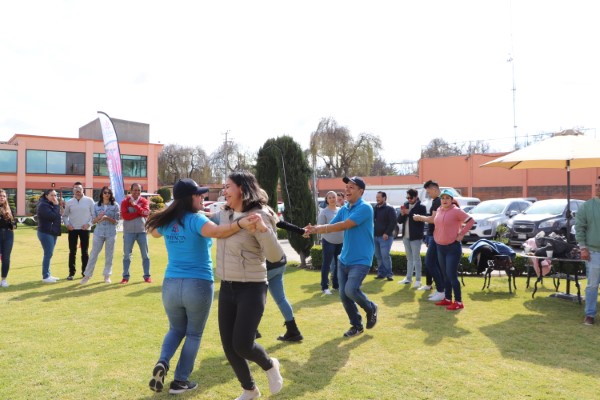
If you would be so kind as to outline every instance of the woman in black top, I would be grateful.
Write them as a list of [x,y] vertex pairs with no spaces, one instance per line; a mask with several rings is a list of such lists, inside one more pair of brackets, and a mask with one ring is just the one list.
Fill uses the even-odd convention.
[[14,241],[14,235],[13,231],[16,227],[15,211],[9,205],[7,195],[4,189],[0,189],[0,251],[2,263],[0,287],[8,287],[8,284],[6,280],[10,266],[10,258]]
[[37,205],[37,213],[38,223],[37,234],[44,251],[44,255],[42,265],[42,281],[45,283],[56,283],[59,279],[50,275],[50,263],[56,243],[57,237],[61,235],[61,217],[63,210],[59,203],[55,189],[49,189],[44,192]]

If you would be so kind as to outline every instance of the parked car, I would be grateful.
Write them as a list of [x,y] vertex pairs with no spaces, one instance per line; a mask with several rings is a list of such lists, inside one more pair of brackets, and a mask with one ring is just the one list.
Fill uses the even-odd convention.
[[[507,226],[509,229],[509,243],[512,245],[520,245],[526,240],[533,237],[541,231],[547,235],[553,232],[567,237],[566,218],[567,199],[550,199],[548,200],[541,200],[534,203],[520,215],[514,217],[508,221]],[[584,201],[575,199],[571,199],[570,203],[570,207],[573,218]]]
[[496,240],[497,236],[497,228],[500,226],[505,226],[510,219],[530,207],[532,203],[528,201],[518,198],[509,198],[505,199],[489,200],[480,203],[470,210],[471,217],[476,221],[468,233],[464,238],[463,243],[474,242],[481,239],[485,239]]

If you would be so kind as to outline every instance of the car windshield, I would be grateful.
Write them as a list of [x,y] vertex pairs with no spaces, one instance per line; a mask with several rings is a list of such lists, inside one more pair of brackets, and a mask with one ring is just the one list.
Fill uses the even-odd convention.
[[566,200],[560,201],[539,201],[531,205],[525,212],[527,214],[548,214],[557,215],[562,214],[566,206]]
[[490,201],[484,201],[473,208],[470,212],[472,214],[501,214],[506,206],[506,202]]

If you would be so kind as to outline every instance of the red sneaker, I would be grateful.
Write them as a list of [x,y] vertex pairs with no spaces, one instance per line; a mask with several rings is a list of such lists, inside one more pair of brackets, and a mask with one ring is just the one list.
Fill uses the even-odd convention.
[[151,277],[146,277],[148,278],[144,278],[144,281],[147,283],[152,283],[152,281]]
[[449,306],[453,304],[452,301],[449,300],[444,298],[444,299],[440,301],[435,303],[436,306]]
[[128,279],[124,278],[123,278],[120,283],[122,284],[126,284],[128,283]]
[[464,309],[464,304],[461,302],[455,302],[453,303],[447,307],[445,308],[448,310],[453,311],[457,310]]

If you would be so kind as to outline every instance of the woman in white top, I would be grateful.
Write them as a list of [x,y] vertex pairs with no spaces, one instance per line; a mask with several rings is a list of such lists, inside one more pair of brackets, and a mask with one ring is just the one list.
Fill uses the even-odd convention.
[[[333,261],[333,266],[331,270],[332,286],[334,290],[338,289],[337,271],[338,261],[338,257],[342,250],[343,238],[343,231],[331,233],[325,233],[321,235],[322,247],[321,283],[322,292],[327,295],[332,294],[329,288],[329,273]],[[324,225],[329,224],[338,211],[337,202],[337,196],[335,192],[329,191],[326,195],[326,200],[327,206],[320,211],[317,221],[317,225]]]

